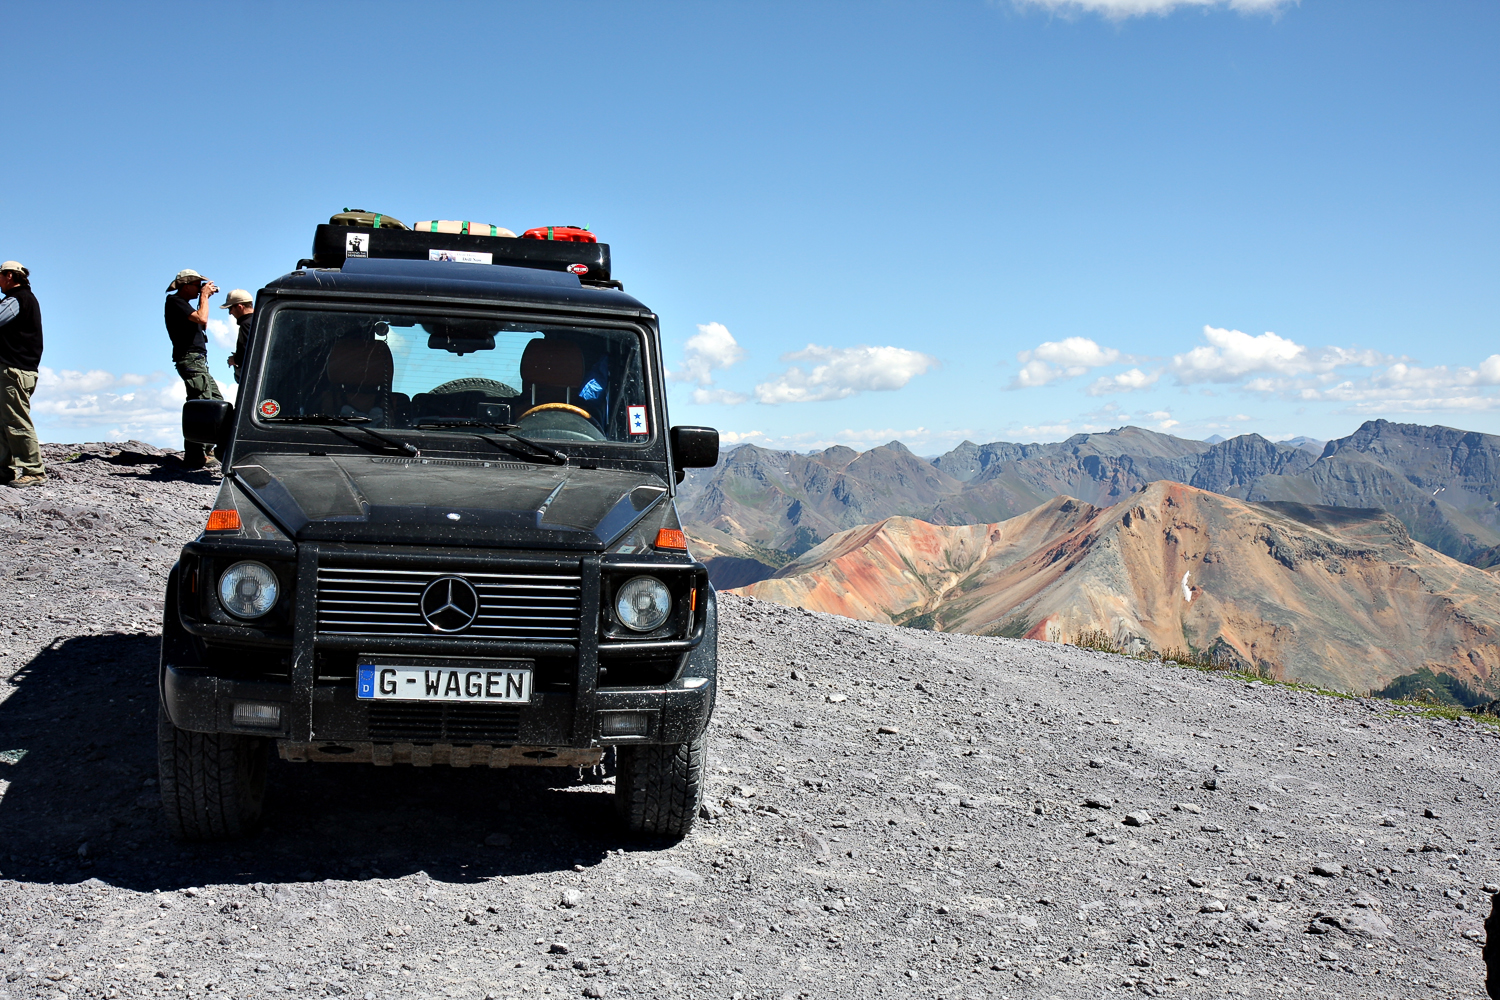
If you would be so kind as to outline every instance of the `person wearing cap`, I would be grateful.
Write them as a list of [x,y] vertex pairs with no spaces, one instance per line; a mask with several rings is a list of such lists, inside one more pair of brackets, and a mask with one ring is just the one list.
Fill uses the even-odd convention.
[[227,309],[238,325],[238,334],[234,353],[229,356],[228,363],[233,371],[236,383],[240,381],[241,366],[246,355],[253,319],[254,303],[249,291],[242,289],[233,289],[227,294],[225,303],[219,308]]
[[[217,383],[209,371],[205,330],[209,316],[209,300],[217,291],[217,285],[192,269],[184,269],[177,274],[169,286],[165,309],[165,322],[172,346],[174,364],[186,387],[188,400],[223,398]],[[184,441],[184,463],[188,469],[201,469],[218,462],[212,456],[212,448]],[[191,301],[196,298],[196,310]]]
[[43,333],[39,305],[29,285],[29,270],[15,260],[0,262],[0,288],[6,295],[0,302],[0,475],[10,487],[22,488],[37,485],[45,481],[46,475],[30,410],[31,400],[37,381],[43,345]]

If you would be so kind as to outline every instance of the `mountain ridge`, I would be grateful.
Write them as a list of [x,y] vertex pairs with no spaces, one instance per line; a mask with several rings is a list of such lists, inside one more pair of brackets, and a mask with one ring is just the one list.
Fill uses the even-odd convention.
[[[995,523],[1031,510],[1057,495],[1101,506],[1117,503],[1150,481],[1173,481],[1235,498],[1388,510],[1420,541],[1463,561],[1500,545],[1500,436],[1451,428],[1374,420],[1313,452],[1308,438],[1280,444],[1250,433],[1215,443],[1188,440],[1138,427],[1075,435],[1054,444],[964,443],[931,460],[922,459],[897,440],[860,453],[841,445],[811,455],[746,445],[728,451],[715,469],[691,472],[680,493],[679,508],[688,531],[701,541],[713,530],[761,550],[795,558],[837,532],[893,516],[911,516],[939,525]],[[737,563],[735,583],[777,569],[774,558],[761,564]],[[716,583],[724,579],[709,562]]]

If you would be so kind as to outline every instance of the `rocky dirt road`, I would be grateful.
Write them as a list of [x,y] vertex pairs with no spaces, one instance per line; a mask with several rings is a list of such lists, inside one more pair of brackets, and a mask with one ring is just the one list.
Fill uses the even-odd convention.
[[613,822],[609,783],[553,771],[480,772],[274,763],[267,829],[242,844],[181,848],[162,834],[154,788],[154,671],[159,594],[178,545],[195,532],[214,495],[213,475],[183,473],[170,455],[49,446],[54,482],[33,491],[0,491],[0,612],[0,997],[516,997],[1066,997],[1131,992],[1154,996],[1482,997],[1479,933],[1496,867],[1499,739],[1490,726],[1430,719],[1385,704],[1327,697],[1041,643],[937,634],[866,624],[731,597],[723,600],[722,690],[712,732],[710,816],[680,845],[630,841]]

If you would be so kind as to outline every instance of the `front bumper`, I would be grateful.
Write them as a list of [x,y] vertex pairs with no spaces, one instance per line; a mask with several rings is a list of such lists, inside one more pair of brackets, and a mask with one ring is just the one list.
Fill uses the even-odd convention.
[[[508,766],[515,763],[587,763],[597,760],[605,746],[630,743],[673,744],[692,741],[707,728],[715,700],[717,666],[716,599],[707,586],[691,641],[660,644],[649,653],[675,661],[675,668],[650,685],[608,685],[609,674],[628,678],[629,656],[617,647],[602,650],[594,628],[583,628],[578,642],[549,645],[391,638],[350,640],[318,634],[316,621],[317,547],[304,544],[298,548],[290,649],[254,638],[242,645],[205,622],[183,620],[177,607],[182,593],[175,574],[168,585],[159,680],[161,703],[174,725],[184,730],[267,736],[281,741],[282,755],[291,760],[356,760],[374,763],[448,763],[457,766]],[[468,705],[457,703],[371,701],[358,699],[352,677],[323,677],[330,656],[347,655],[354,644],[361,653],[418,656],[501,657],[547,658],[566,667],[560,683],[539,686],[525,705]],[[584,623],[597,620],[601,567],[598,555],[581,558]],[[242,701],[281,707],[279,722],[273,727],[237,723],[234,706]],[[611,712],[640,712],[648,722],[643,735],[606,735],[601,722]],[[225,649],[283,667],[267,671],[225,670],[219,662]]]
[[[581,748],[619,743],[682,743],[694,739],[706,728],[715,696],[714,678],[690,672],[696,667],[690,662],[676,680],[657,688],[596,688],[593,708],[581,733],[575,729],[574,698],[570,692],[536,692],[529,704],[503,708],[510,714],[490,732],[477,728],[468,740],[457,740],[437,727],[426,737],[410,734],[421,730],[420,723],[401,737],[379,741],[388,744],[466,744]],[[448,704],[373,702],[356,699],[353,682],[318,683],[313,689],[311,734],[302,740],[293,735],[291,706],[294,688],[291,682],[234,679],[220,676],[206,668],[163,664],[161,701],[174,725],[184,730],[270,736],[305,744],[372,742],[372,712],[395,705],[441,710]],[[603,714],[618,711],[640,711],[650,716],[650,729],[644,737],[605,736],[600,727]],[[234,718],[234,705],[241,701],[282,706],[281,723],[277,728],[237,725]],[[434,727],[443,725],[438,711],[432,711]]]

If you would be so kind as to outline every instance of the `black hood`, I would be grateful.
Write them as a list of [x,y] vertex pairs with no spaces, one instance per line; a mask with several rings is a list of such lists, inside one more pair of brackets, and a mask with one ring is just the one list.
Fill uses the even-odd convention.
[[610,545],[667,495],[666,482],[650,473],[532,465],[518,462],[361,456],[315,456],[260,453],[248,456],[233,467],[234,480],[299,540],[408,544],[465,545],[602,550]]

